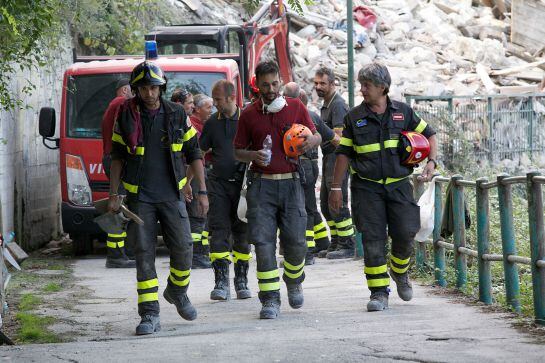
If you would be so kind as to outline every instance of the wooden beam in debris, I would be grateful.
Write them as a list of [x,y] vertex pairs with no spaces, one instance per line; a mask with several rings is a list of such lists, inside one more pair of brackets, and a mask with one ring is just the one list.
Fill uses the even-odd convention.
[[538,67],[541,65],[545,64],[545,59],[543,59],[530,63],[528,63],[524,65],[516,66],[501,70],[497,70],[490,72],[490,75],[497,76],[501,76],[518,73],[533,68]]
[[479,62],[476,66],[476,72],[480,78],[487,92],[490,93],[494,92],[497,90],[497,86],[490,78],[487,69],[480,63]]
[[198,0],[179,0],[182,2],[192,10],[193,12],[197,12],[202,5],[200,1]]
[[[536,62],[536,58],[525,50],[524,48],[512,43],[508,43],[506,49],[507,53],[527,62],[532,63],[532,62]],[[543,64],[538,66],[538,68],[545,70],[545,64]]]

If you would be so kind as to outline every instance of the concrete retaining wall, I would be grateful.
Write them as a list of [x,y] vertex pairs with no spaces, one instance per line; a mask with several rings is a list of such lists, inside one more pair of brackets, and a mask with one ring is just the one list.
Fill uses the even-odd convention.
[[[60,234],[61,230],[60,219],[60,186],[58,166],[59,155],[58,150],[49,150],[43,145],[38,129],[38,117],[40,108],[46,106],[54,107],[57,112],[57,136],[59,127],[58,120],[61,99],[62,77],[64,71],[71,62],[71,54],[67,46],[64,51],[59,52],[46,66],[36,68],[16,74],[11,83],[12,93],[24,99],[25,108],[18,110],[0,111],[0,190],[2,230],[4,234],[12,231],[16,231],[16,239],[24,249],[29,250],[37,248]],[[37,87],[30,96],[23,94],[22,89],[27,84],[25,80],[29,80]]]

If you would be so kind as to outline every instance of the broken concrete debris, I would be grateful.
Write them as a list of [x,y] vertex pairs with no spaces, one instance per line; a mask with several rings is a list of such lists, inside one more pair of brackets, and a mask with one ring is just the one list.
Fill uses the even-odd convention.
[[[402,100],[406,95],[470,95],[500,93],[512,93],[515,89],[526,92],[537,91],[537,85],[542,77],[545,59],[510,42],[511,34],[510,1],[434,0],[428,2],[412,0],[354,0],[354,74],[365,64],[378,60],[388,65],[392,75],[391,97]],[[293,50],[296,77],[307,91],[312,92],[312,79],[316,69],[322,65],[333,66],[340,81],[341,94],[348,99],[347,84],[348,72],[346,12],[346,2],[338,0],[322,0],[304,8],[304,13],[292,17],[291,45]],[[356,103],[362,100],[356,96]],[[506,86],[506,92],[501,91]]]

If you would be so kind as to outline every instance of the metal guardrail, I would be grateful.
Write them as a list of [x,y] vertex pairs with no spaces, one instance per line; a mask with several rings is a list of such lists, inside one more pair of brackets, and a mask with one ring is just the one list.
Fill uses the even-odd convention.
[[406,96],[406,100],[416,112],[436,129],[438,140],[440,158],[449,169],[449,165],[463,162],[467,159],[497,161],[505,159],[516,159],[526,155],[545,152],[545,93],[526,94],[467,96]]
[[[445,275],[446,271],[445,249],[454,250],[454,265],[456,273],[456,288],[463,288],[467,282],[467,256],[478,259],[479,300],[487,304],[492,304],[492,285],[491,262],[503,262],[506,301],[515,311],[521,312],[518,264],[531,265],[534,313],[536,324],[545,325],[545,234],[542,184],[545,184],[545,177],[535,171],[524,176],[516,176],[498,175],[496,181],[490,182],[485,178],[480,178],[475,181],[464,180],[459,174],[449,178],[439,176],[435,178],[435,206],[433,240],[433,252],[435,279],[438,285],[447,286]],[[531,257],[517,256],[513,220],[513,211],[512,184],[525,183],[528,202],[529,234]],[[477,251],[466,247],[465,226],[464,188],[474,188],[476,193],[477,225]],[[493,188],[497,188],[498,192],[502,247],[502,254],[491,254],[490,249],[489,233],[490,223],[490,214],[489,191]],[[441,230],[443,211],[442,183],[452,183],[453,202],[452,207],[454,227],[452,244],[441,239]],[[418,268],[423,268],[426,264],[426,242],[417,242],[416,263]],[[423,189],[415,179],[415,191]]]

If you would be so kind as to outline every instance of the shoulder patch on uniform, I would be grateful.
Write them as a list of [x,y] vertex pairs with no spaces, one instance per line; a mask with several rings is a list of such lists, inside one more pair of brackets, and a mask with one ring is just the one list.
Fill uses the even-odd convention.
[[404,121],[404,114],[402,113],[393,113],[392,118],[395,121]]
[[362,127],[367,125],[368,123],[369,122],[365,119],[360,119],[356,121],[356,126],[358,127]]

